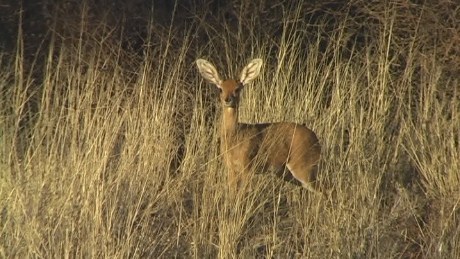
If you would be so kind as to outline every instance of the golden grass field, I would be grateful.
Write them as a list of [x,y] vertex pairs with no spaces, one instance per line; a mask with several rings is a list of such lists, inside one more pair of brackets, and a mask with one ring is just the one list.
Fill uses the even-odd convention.
[[[88,25],[91,18],[81,14],[75,34],[50,33],[50,40],[41,49],[44,54],[29,60],[26,52],[27,38],[19,28],[14,51],[0,53],[0,258],[460,258],[460,89],[458,76],[440,55],[436,43],[426,42],[417,30],[407,38],[408,45],[397,45],[403,24],[396,5],[389,5],[381,13],[384,19],[371,39],[350,45],[350,17],[344,17],[331,31],[326,20],[312,24],[300,21],[302,16],[300,6],[289,6],[279,21],[279,33],[272,35],[261,29],[266,24],[238,9],[245,22],[234,28],[233,23],[212,25],[197,14],[181,27],[162,27],[152,23],[143,48],[135,54],[113,38],[110,29]],[[243,90],[239,121],[249,123],[286,121],[304,123],[316,132],[322,146],[320,179],[333,187],[334,195],[327,198],[317,196],[268,172],[252,172],[251,191],[230,201],[226,191],[226,173],[219,147],[219,125],[221,113],[217,88],[201,79],[195,64],[196,58],[204,58],[214,63],[223,77],[237,77],[241,68],[254,58],[264,58],[261,76]]]

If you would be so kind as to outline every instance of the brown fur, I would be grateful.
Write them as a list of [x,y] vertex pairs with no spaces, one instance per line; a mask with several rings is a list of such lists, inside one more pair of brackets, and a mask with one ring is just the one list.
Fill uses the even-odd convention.
[[213,65],[205,60],[199,59],[197,63],[200,73],[208,80],[221,89],[221,99],[223,111],[221,134],[221,148],[226,165],[229,170],[228,180],[231,188],[247,183],[248,169],[254,166],[263,170],[271,168],[277,171],[287,167],[291,174],[296,179],[307,189],[316,192],[316,182],[317,165],[320,159],[321,148],[318,139],[313,131],[302,125],[288,122],[257,124],[248,124],[238,123],[238,110],[241,88],[259,75],[262,60],[258,59],[252,61],[242,71],[240,81],[232,80],[222,81]]

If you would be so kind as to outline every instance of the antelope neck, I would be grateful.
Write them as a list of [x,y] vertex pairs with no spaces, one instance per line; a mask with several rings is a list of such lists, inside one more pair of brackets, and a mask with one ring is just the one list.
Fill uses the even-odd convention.
[[238,108],[226,107],[224,105],[223,110],[223,133],[228,137],[233,136],[235,133],[237,128],[238,122]]

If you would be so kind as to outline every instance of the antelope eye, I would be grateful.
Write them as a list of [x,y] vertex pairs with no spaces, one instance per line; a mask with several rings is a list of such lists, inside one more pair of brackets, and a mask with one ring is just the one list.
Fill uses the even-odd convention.
[[243,88],[243,84],[240,82],[238,82],[236,87],[234,91],[236,93],[234,94],[239,94]]

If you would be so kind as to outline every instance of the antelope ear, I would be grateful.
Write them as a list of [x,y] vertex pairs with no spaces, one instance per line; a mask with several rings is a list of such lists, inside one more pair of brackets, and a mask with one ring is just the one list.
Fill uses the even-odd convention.
[[221,89],[222,81],[216,69],[213,64],[203,59],[197,59],[196,62],[198,69],[200,73],[205,79],[214,84]]
[[250,62],[249,63],[246,67],[244,67],[241,73],[240,80],[240,82],[244,85],[245,85],[249,83],[255,79],[259,74],[262,66],[263,64],[263,60],[259,58],[260,59],[255,59]]

